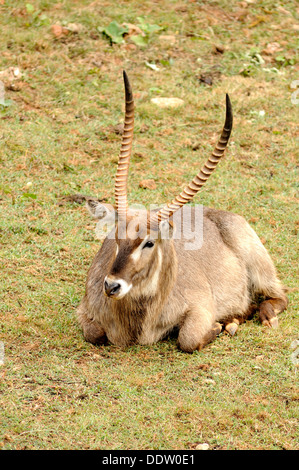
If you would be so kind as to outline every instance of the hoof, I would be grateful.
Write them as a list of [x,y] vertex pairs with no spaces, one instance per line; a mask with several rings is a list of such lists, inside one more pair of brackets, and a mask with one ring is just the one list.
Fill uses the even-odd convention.
[[237,318],[233,318],[232,322],[225,324],[225,331],[227,331],[232,337],[235,334],[238,329],[240,322]]
[[260,304],[259,318],[263,325],[273,328],[278,328],[278,323],[277,314],[282,312],[286,309],[288,302],[286,297],[282,298],[271,298],[264,301]]
[[275,329],[278,328],[278,318],[276,317],[274,317],[270,319],[270,326]]
[[238,324],[234,322],[230,323],[229,323],[225,326],[225,330],[232,336],[234,336],[234,335],[238,329]]
[[222,329],[222,325],[220,323],[216,322],[214,325],[212,330],[215,334],[217,336],[221,333]]
[[268,320],[267,319],[263,320],[262,324],[265,326],[275,329],[277,329],[279,325],[278,324],[278,319],[275,315],[275,317],[273,317]]
[[217,336],[221,333],[222,329],[222,325],[220,323],[216,322],[215,323],[210,331],[205,335],[203,339],[199,344],[197,348],[197,350],[201,351],[207,344],[215,340]]

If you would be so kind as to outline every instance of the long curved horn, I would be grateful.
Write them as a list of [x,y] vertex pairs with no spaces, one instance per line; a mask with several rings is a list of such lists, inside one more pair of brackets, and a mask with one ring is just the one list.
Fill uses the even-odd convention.
[[125,71],[123,71],[123,75],[125,90],[125,115],[123,136],[119,158],[117,171],[115,179],[115,195],[116,209],[120,218],[125,216],[128,212],[127,189],[128,172],[132,147],[134,123],[134,103],[132,89],[127,75]]
[[161,221],[167,219],[185,204],[192,200],[192,199],[206,182],[218,164],[224,153],[231,133],[233,121],[233,117],[231,103],[228,94],[226,94],[226,118],[220,139],[216,145],[212,154],[199,172],[184,190],[170,203],[165,206],[157,212],[151,215],[151,226],[155,226]]

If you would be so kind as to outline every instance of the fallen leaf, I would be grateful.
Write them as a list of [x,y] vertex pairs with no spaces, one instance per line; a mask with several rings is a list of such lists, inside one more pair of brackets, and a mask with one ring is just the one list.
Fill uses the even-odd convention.
[[160,70],[158,66],[157,65],[153,63],[148,63],[150,62],[146,61],[145,64],[147,67],[155,71],[159,71]]
[[213,53],[216,54],[222,54],[224,53],[226,49],[225,46],[221,45],[217,44],[219,45],[214,45],[213,48]]
[[[135,35],[131,36],[131,39],[134,43],[136,47],[137,46],[143,47],[147,46],[147,40],[143,35],[139,34],[140,35]],[[151,69],[153,65],[155,67],[156,67],[155,64],[147,64]]]
[[196,142],[192,144],[191,145],[192,150],[196,151],[197,150],[200,148],[201,148],[202,144],[201,142]]
[[111,43],[121,44],[125,42],[123,36],[128,33],[128,28],[127,26],[123,26],[119,24],[115,21],[112,21],[106,28],[98,27],[97,30],[105,35],[109,38]]
[[127,28],[127,33],[126,31],[125,36],[140,35],[144,36],[145,35],[141,29],[137,26],[133,24],[129,23],[124,23],[120,26],[122,26],[125,28]]
[[266,22],[266,20],[267,20],[265,16],[259,16],[247,27],[252,28],[253,28],[259,24],[262,23]]
[[140,188],[149,189],[153,190],[156,189],[156,184],[154,180],[152,179],[147,179],[140,181],[139,186]]
[[51,30],[53,34],[56,38],[60,38],[61,37],[69,34],[70,32],[70,30],[65,27],[62,26],[57,24],[55,24],[51,26]]
[[263,49],[262,53],[268,55],[273,55],[275,53],[283,50],[280,45],[279,43],[275,42],[271,43],[268,43],[265,49]]
[[201,364],[197,367],[200,369],[204,371],[207,371],[210,367],[210,365],[208,364]]

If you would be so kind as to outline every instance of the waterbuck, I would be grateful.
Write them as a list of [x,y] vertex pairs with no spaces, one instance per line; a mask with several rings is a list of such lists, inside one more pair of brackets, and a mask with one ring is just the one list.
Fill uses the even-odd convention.
[[[268,253],[256,234],[243,217],[233,213],[209,208],[203,208],[202,220],[203,240],[201,246],[196,249],[186,249],[186,243],[189,239],[184,225],[190,224],[189,231],[193,231],[195,224],[195,207],[188,211],[189,218],[184,216],[184,209],[207,180],[224,154],[232,129],[232,110],[230,100],[226,94],[226,117],[221,136],[211,156],[189,185],[169,204],[157,210],[135,212],[127,206],[127,179],[133,137],[134,107],[132,90],[126,73],[124,71],[125,97],[126,102],[124,129],[115,182],[115,212],[118,218],[112,231],[105,239],[88,272],[85,295],[78,308],[77,315],[86,340],[95,344],[102,344],[107,341],[123,347],[133,344],[150,345],[165,337],[169,332],[176,331],[178,335],[178,345],[183,351],[190,352],[201,349],[224,329],[233,336],[239,325],[258,308],[260,320],[263,324],[274,328],[278,326],[277,314],[287,307],[287,299]],[[98,220],[112,213],[114,207],[91,200],[86,204],[93,216]]]

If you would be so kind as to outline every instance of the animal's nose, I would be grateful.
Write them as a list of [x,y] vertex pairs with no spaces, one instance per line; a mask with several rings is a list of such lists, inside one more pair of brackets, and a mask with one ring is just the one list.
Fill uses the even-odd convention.
[[113,281],[112,281],[105,279],[104,284],[104,289],[107,296],[111,297],[117,294],[119,291],[121,287],[120,283]]

